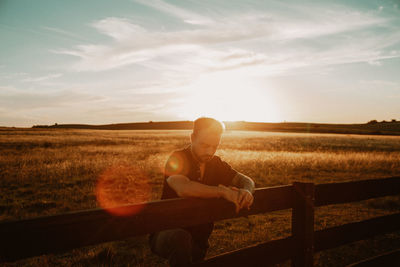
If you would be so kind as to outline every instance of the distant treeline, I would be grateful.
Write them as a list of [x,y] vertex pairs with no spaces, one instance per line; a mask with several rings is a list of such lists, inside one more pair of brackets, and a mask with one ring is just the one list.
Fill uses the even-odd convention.
[[166,129],[177,130],[181,129],[183,130],[188,129],[192,129],[193,125],[193,121],[180,121],[160,122],[156,122],[151,121],[147,122],[129,123],[124,123],[101,125],[75,124],[59,124],[55,123],[54,125],[36,125],[31,128],[62,128],[85,129],[90,129],[111,130],[151,130]]
[[372,120],[367,123],[369,124],[384,123],[395,123],[400,122],[395,119],[390,120],[392,121],[381,120],[383,121],[379,122],[376,120]]
[[[364,134],[387,135],[400,135],[400,121],[394,120],[389,122],[385,121],[380,122],[373,120],[365,124],[332,124],[291,122],[275,123],[264,123],[240,121],[234,122],[224,122],[227,130],[241,130],[260,131],[283,132],[316,133],[328,133],[351,134]],[[82,129],[113,130],[189,130],[193,128],[193,121],[181,121],[159,122],[148,121],[150,122],[130,123],[125,123],[102,125],[70,124],[38,125],[33,126],[32,128],[49,128]]]

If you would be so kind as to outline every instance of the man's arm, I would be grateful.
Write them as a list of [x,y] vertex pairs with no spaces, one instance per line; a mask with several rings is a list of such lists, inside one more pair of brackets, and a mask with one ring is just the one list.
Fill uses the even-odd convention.
[[253,180],[249,177],[239,172],[234,176],[234,177],[232,181],[232,185],[238,188],[241,188],[246,190],[253,194],[255,189],[255,184]]
[[195,181],[191,181],[190,179],[183,175],[173,175],[168,177],[166,181],[171,188],[176,192],[179,197],[188,197],[211,198],[219,198],[221,197],[229,201],[234,203],[236,207],[237,213],[239,209],[238,197],[239,193],[236,191],[222,185],[218,186],[211,186],[199,183]]
[[211,186],[192,181],[184,175],[173,175],[169,177],[168,176],[167,181],[168,185],[176,192],[179,197],[191,197],[210,198],[214,198],[223,197],[224,189],[215,186]]
[[233,189],[238,191],[238,197],[239,209],[241,209],[246,206],[248,210],[252,204],[254,200],[253,195],[255,188],[255,184],[253,180],[249,177],[239,172],[234,176],[234,177],[232,181]]

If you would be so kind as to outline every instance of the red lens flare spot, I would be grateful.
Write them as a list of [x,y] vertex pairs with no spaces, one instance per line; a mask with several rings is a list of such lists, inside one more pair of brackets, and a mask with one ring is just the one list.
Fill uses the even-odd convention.
[[[143,170],[137,167],[130,166],[123,164],[110,167],[101,174],[96,185],[96,194],[97,200],[100,206],[111,214],[118,216],[127,216],[136,214],[142,210],[145,205],[145,202],[149,201],[151,190],[148,177]],[[137,204],[132,206],[126,206],[129,204]]]
[[176,153],[176,154],[171,155],[166,164],[165,169],[165,175],[170,176],[176,174],[181,174],[186,175],[188,172],[188,164],[185,164],[185,159],[183,155],[179,154]]

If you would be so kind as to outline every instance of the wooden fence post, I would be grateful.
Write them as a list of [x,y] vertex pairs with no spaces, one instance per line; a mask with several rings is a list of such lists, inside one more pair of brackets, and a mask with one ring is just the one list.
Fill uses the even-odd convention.
[[309,267],[313,266],[314,240],[314,214],[315,188],[313,183],[293,182],[294,196],[294,205],[292,211],[292,236],[294,241],[295,247],[294,257],[292,259],[292,267]]

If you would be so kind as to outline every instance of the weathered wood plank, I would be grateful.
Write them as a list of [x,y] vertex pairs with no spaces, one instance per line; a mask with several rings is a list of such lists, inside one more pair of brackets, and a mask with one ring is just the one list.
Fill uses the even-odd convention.
[[369,258],[359,262],[348,265],[345,267],[374,267],[378,266],[391,267],[396,267],[400,266],[400,249],[392,251],[388,252],[387,252],[374,257]]
[[315,252],[324,250],[340,246],[349,243],[365,239],[381,234],[392,232],[400,229],[400,213],[390,215],[382,216],[358,222],[346,224],[334,227],[321,230],[315,232],[314,235]]
[[[254,194],[255,200],[251,209],[236,214],[233,204],[221,199],[175,199],[152,202],[115,208],[112,214],[101,209],[90,210],[18,221],[4,222],[0,223],[0,261],[9,261],[49,253],[57,253],[84,246],[105,242],[125,239],[129,237],[151,233],[156,231],[237,217],[283,209],[288,209],[292,207],[292,186],[281,186],[277,187],[257,189]],[[114,212],[118,209],[131,210],[138,210],[138,205],[143,209],[137,214],[124,217],[112,216],[121,212]]]
[[309,267],[313,266],[314,228],[314,198],[315,188],[313,183],[308,183],[296,182],[293,184],[294,194],[294,206],[292,210],[292,236],[295,243],[295,252],[292,261],[292,267]]
[[195,267],[202,267],[200,266],[208,267],[233,266],[231,267],[254,266],[267,266],[279,263],[289,259],[293,256],[294,246],[293,240],[290,236],[282,239],[274,240],[226,253],[210,258],[202,262],[197,263],[192,265]]
[[319,184],[315,185],[315,205],[318,206],[359,201],[379,197],[400,194],[400,176],[398,177],[394,177],[378,179],[356,181],[339,183],[335,183]]

